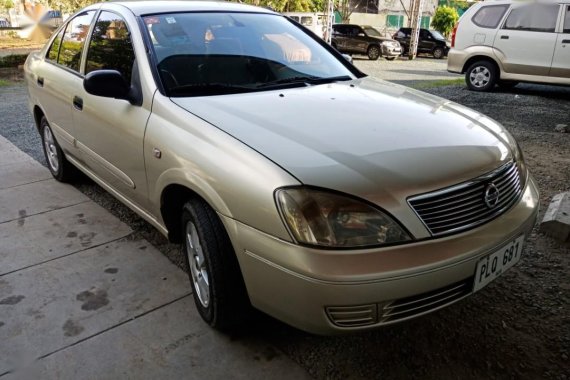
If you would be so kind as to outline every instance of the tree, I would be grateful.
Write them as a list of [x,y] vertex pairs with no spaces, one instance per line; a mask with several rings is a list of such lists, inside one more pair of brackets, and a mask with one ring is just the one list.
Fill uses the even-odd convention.
[[348,23],[353,12],[358,8],[362,1],[363,0],[335,0],[335,9],[340,15],[343,23]]
[[440,32],[445,36],[448,37],[455,25],[459,19],[459,16],[455,8],[450,7],[445,5],[443,6],[439,6],[436,11],[431,24],[433,28]]
[[248,4],[259,6],[269,7],[274,10],[278,12],[306,12],[315,11],[314,9],[313,0],[244,0],[240,2]]

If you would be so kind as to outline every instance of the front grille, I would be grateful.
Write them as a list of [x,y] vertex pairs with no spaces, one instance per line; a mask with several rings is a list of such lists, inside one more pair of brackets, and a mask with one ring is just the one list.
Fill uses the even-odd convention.
[[[433,236],[437,236],[461,231],[476,227],[502,214],[515,204],[522,194],[522,185],[517,164],[510,162],[493,172],[469,182],[433,192],[413,197],[407,201]],[[498,190],[498,200],[496,204],[492,205],[487,204],[486,200],[490,195],[489,190],[492,185]],[[496,189],[491,189],[493,193]]]
[[473,278],[468,279],[442,288],[418,295],[400,299],[392,302],[385,305],[381,311],[380,323],[384,323],[393,322],[409,318],[441,308],[459,300],[470,294],[472,290]]

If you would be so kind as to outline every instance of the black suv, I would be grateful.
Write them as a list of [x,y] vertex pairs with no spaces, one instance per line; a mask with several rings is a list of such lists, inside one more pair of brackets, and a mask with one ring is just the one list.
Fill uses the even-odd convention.
[[332,46],[342,53],[355,54],[363,54],[368,55],[369,59],[376,60],[382,56],[389,60],[393,60],[402,53],[402,48],[398,42],[390,38],[382,37],[379,31],[370,26],[363,26],[347,24],[333,24]]
[[[433,57],[438,59],[443,58],[447,55],[450,48],[445,38],[438,31],[425,29],[420,29],[418,45],[418,53],[425,53],[433,55]],[[403,55],[407,54],[409,48],[411,37],[411,28],[400,28],[393,37],[396,40],[402,45]]]

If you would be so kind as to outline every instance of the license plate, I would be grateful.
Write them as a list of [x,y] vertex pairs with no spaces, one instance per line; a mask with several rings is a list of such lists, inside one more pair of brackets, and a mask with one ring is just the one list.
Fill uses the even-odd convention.
[[483,258],[478,262],[475,274],[474,286],[473,291],[475,292],[483,288],[507,270],[513,266],[520,260],[525,236],[522,235],[493,253]]

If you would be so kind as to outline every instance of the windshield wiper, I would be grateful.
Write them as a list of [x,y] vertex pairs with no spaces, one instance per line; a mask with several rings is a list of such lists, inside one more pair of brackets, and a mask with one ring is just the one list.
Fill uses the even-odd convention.
[[300,86],[323,84],[335,82],[339,81],[343,81],[352,80],[350,76],[345,75],[343,76],[327,77],[305,76],[298,76],[287,78],[277,80],[264,83],[257,86],[257,88],[277,87],[293,85],[291,86]]
[[177,86],[169,88],[170,95],[175,96],[189,96],[212,95],[235,94],[239,93],[252,92],[257,90],[254,88],[236,85],[220,83],[206,83],[200,84],[192,84]]

